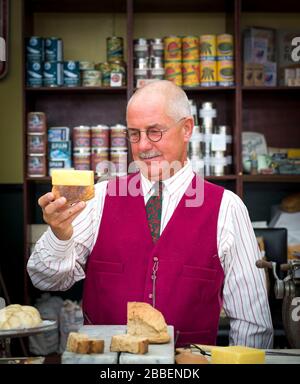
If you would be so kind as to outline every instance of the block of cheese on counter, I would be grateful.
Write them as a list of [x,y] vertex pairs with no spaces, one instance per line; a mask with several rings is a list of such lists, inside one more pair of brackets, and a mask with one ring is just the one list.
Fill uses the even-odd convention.
[[124,334],[126,335],[116,335],[112,336],[110,350],[112,352],[127,352],[137,354],[144,354],[148,352],[148,346],[149,342],[147,338],[143,337],[132,336],[128,334]]
[[265,363],[265,354],[264,350],[252,348],[241,346],[231,346],[227,347],[211,347],[211,362],[214,364],[261,364]]
[[67,199],[68,204],[72,204],[79,201],[86,201],[94,197],[94,172],[86,170],[85,171],[73,170],[60,169],[52,170],[52,192],[56,199],[63,196]]

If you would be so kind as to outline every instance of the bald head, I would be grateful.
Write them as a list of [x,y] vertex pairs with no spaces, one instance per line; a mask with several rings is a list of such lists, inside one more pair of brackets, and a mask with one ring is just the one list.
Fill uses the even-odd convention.
[[188,99],[185,93],[182,89],[171,82],[166,80],[160,80],[149,84],[137,90],[133,95],[128,102],[127,107],[127,114],[129,107],[137,102],[144,102],[149,99],[154,99],[159,98],[164,104],[164,108],[166,115],[173,119],[173,120],[177,121],[185,117],[191,116],[191,111]]

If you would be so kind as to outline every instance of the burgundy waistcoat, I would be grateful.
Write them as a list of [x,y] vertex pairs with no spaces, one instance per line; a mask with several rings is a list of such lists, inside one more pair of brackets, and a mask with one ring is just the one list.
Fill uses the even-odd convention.
[[[197,207],[187,207],[186,203],[196,185],[196,176],[194,177],[157,242],[153,243],[147,220],[144,199],[141,193],[137,196],[122,196],[122,191],[116,196],[111,196],[111,191],[120,191],[120,183],[127,186],[133,176],[117,179],[109,181],[98,237],[87,262],[83,301],[83,309],[86,323],[95,324],[127,324],[127,302],[136,301],[152,303],[151,297],[153,286],[151,276],[155,256],[159,261],[156,284],[156,308],[162,312],[168,325],[173,325],[177,336],[177,346],[189,343],[215,344],[222,301],[222,292],[224,273],[219,260],[217,248],[217,223],[220,205],[224,189],[208,182],[204,181],[204,203]],[[141,192],[139,175],[137,185]]]

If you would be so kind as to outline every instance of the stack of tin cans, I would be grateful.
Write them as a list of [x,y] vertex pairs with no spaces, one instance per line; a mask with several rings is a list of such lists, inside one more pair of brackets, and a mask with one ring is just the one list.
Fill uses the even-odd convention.
[[117,124],[110,127],[110,157],[111,167],[110,172],[111,176],[122,176],[127,174],[127,157],[128,153],[126,136],[125,132],[126,128],[123,124]]
[[164,59],[163,61],[164,49],[163,40],[160,38],[147,39],[143,38],[138,39],[134,40],[134,83],[137,88],[143,85],[146,79],[159,80],[164,78]]
[[[198,119],[194,117],[195,125],[194,128],[193,134],[189,143],[189,158],[191,159],[193,170],[198,173],[203,174],[206,176],[222,176],[231,172],[232,160],[232,137],[229,126],[225,125],[217,125],[217,110],[212,102],[203,102],[199,111],[200,125],[198,125]],[[196,107],[195,102],[190,100],[191,109],[194,116]]]
[[73,141],[73,165],[76,170],[91,170],[91,130],[89,126],[81,125],[79,126],[73,127],[73,133],[72,137]]
[[47,149],[46,142],[47,144],[46,135],[46,115],[42,112],[29,112],[27,119],[27,173],[28,177],[42,177],[46,176],[46,155]]
[[97,176],[103,176],[109,172],[109,144],[110,146],[109,139],[109,127],[103,124],[99,124],[91,127],[91,150],[92,148],[91,166]]
[[182,64],[183,86],[188,87],[194,87],[200,85],[200,73],[199,50],[199,37],[195,36],[186,36],[182,38],[182,55],[183,59]]
[[106,38],[107,62],[103,63],[100,63],[98,69],[100,69],[103,75],[103,85],[106,86],[117,87],[126,85],[126,65],[124,59],[124,45],[122,37],[113,36]]
[[70,127],[54,126],[48,128],[48,164],[49,174],[51,177],[52,170],[55,169],[67,168],[71,168],[72,164],[72,147],[70,137]]
[[171,81],[178,86],[182,86],[182,39],[177,36],[169,36],[164,38],[164,57],[165,79]]
[[220,86],[230,86],[234,85],[233,58],[233,36],[229,34],[222,34],[218,35],[200,35],[200,81],[201,85],[206,87],[219,85]]
[[63,42],[61,38],[53,37],[49,37],[45,38],[36,36],[32,36],[26,39],[26,81],[28,87],[57,87],[63,85],[67,87],[80,85],[79,66],[79,61],[63,61]]

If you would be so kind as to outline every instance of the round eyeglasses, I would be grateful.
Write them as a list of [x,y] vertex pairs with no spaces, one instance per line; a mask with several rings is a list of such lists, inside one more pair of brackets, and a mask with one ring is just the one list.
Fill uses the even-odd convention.
[[141,136],[141,132],[145,132],[148,139],[153,142],[157,142],[161,140],[164,133],[174,126],[176,125],[185,119],[187,118],[185,117],[184,117],[179,120],[173,125],[167,128],[163,128],[151,127],[145,130],[141,130],[133,128],[127,128],[125,131],[127,139],[132,143],[138,143],[140,140]]

